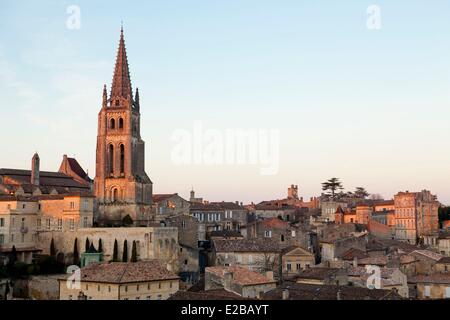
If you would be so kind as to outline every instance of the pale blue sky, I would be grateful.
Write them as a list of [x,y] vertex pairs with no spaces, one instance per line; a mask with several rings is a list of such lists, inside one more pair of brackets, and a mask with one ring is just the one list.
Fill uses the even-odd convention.
[[[39,151],[43,170],[57,170],[63,154],[75,155],[79,162],[94,176],[97,115],[101,105],[101,92],[104,82],[110,88],[121,23],[123,19],[133,87],[140,87],[142,116],[142,136],[146,143],[146,166],[156,193],[177,192],[186,197],[192,184],[200,196],[213,200],[257,201],[285,196],[287,185],[298,184],[303,197],[320,194],[320,183],[331,176],[340,177],[348,189],[363,185],[371,192],[390,197],[399,190],[431,189],[444,203],[449,203],[450,153],[448,148],[450,137],[450,2],[446,0],[424,1],[364,1],[273,1],[250,0],[206,1],[19,1],[1,0],[0,25],[1,167],[29,168],[33,152]],[[261,176],[257,166],[175,166],[170,159],[173,143],[170,139],[173,131],[180,128],[191,129],[195,120],[201,120],[206,127],[222,129],[233,128],[279,129],[281,136],[279,174],[272,176]],[[381,7],[382,29],[374,32],[366,28],[366,8],[373,3]],[[78,5],[81,10],[81,30],[66,29],[66,10],[69,5]]]

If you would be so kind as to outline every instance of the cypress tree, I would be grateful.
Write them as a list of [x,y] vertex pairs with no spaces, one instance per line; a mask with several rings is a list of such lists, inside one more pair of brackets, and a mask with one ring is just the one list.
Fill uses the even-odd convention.
[[85,246],[85,250],[86,252],[89,251],[90,246],[90,242],[88,238],[86,238]]
[[78,265],[79,263],[79,259],[78,244],[78,240],[76,237],[74,242],[73,257],[73,263],[74,265]]
[[128,249],[127,240],[124,240],[123,249],[122,261],[124,262],[128,262]]
[[133,241],[132,246],[132,253],[130,262],[137,262],[137,252],[136,241]]
[[113,251],[113,257],[112,261],[115,262],[119,261],[118,260],[118,244],[117,239],[115,239]]
[[101,237],[98,242],[98,252],[103,252],[102,241]]
[[50,256],[54,257],[56,255],[56,251],[53,237],[51,240],[50,249]]

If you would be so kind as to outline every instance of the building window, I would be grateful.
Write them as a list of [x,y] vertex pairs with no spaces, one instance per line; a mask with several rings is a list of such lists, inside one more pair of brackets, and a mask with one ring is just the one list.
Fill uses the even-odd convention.
[[125,148],[123,144],[121,144],[120,147],[120,173],[122,174],[124,173],[124,169],[125,153]]
[[284,235],[281,235],[280,240],[281,238],[281,242],[284,242],[285,238]]
[[128,292],[128,286],[125,286],[125,292]]
[[0,218],[0,227],[4,227],[4,218]]
[[429,298],[431,294],[430,293],[430,287],[429,285],[425,285],[424,290],[424,296],[428,298]]
[[186,265],[188,264],[188,260],[186,258],[184,261],[185,266]]
[[114,173],[114,147],[111,143],[109,146],[109,152],[108,156],[109,162],[109,173],[112,174]]
[[296,265],[296,270],[301,270],[301,265],[302,264],[298,263]]
[[124,125],[124,122],[123,118],[119,118],[119,129],[123,129]]
[[62,221],[63,223],[62,219],[58,219],[58,226],[57,227],[60,232],[62,229]]
[[272,234],[273,233],[269,230],[266,230],[264,236],[267,238],[271,238]]
[[115,119],[111,119],[110,122],[110,129],[115,129]]
[[51,225],[51,221],[48,217],[48,219],[46,219],[46,223],[47,229],[50,229]]
[[292,237],[296,237],[296,232],[297,231],[293,230],[292,229],[291,234]]
[[100,285],[98,285],[98,291],[100,291]]
[[108,286],[108,291],[111,292],[111,286]]
[[139,285],[137,285],[136,290],[139,291]]
[[162,285],[160,282],[158,285],[159,290],[160,288],[161,290]]
[[186,229],[186,221],[183,220],[181,223],[182,227],[182,229]]
[[291,271],[291,265],[289,262],[287,265],[287,270],[290,271]]
[[75,228],[75,223],[74,219],[70,219],[69,222],[69,228],[72,232]]
[[88,218],[87,217],[83,217],[83,228],[87,228],[88,226]]
[[74,202],[70,202],[70,209],[74,209],[75,207],[75,203]]
[[24,204],[23,203],[22,208],[25,209],[26,205]]

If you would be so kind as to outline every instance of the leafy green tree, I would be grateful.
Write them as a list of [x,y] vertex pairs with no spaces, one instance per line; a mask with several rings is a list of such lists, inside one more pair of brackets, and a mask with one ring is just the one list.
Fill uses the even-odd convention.
[[128,262],[128,247],[127,240],[124,240],[123,249],[122,262]]
[[136,241],[133,241],[132,246],[132,253],[130,262],[137,262],[137,250]]
[[365,199],[370,195],[366,190],[365,188],[361,187],[357,187],[354,193],[354,196],[357,198]]
[[50,256],[54,257],[55,255],[56,257],[56,250],[54,242],[54,241],[53,237],[51,240],[50,249]]
[[133,225],[133,220],[130,215],[126,215],[122,220],[122,222],[123,226],[128,227]]
[[112,261],[114,262],[118,262],[118,243],[116,238],[115,240],[113,250],[113,256]]
[[322,183],[322,190],[327,192],[327,195],[331,197],[332,199],[336,199],[336,195],[338,191],[342,191],[343,189],[342,183],[338,180],[340,179],[338,178],[333,177],[326,181],[327,182]]

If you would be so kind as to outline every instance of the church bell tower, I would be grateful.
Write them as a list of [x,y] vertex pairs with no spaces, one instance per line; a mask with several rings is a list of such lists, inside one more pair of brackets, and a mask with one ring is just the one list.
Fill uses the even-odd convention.
[[135,225],[144,225],[149,219],[152,201],[152,183],[145,171],[145,144],[140,135],[140,105],[138,88],[133,96],[123,30],[121,27],[120,38],[110,96],[108,97],[106,84],[103,89],[102,107],[98,115],[98,129],[96,155],[96,173],[94,182],[95,194],[98,206],[97,219],[100,222],[118,223],[129,214]]

